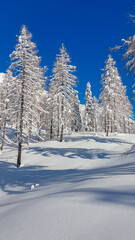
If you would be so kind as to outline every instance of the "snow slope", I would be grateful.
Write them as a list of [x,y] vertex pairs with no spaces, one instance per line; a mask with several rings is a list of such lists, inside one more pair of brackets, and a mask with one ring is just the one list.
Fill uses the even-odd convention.
[[1,186],[0,195],[0,239],[5,240],[38,240],[102,240],[135,240],[135,150],[133,146],[135,143],[135,135],[114,134],[107,138],[102,134],[83,134],[79,133],[66,137],[64,142],[50,141],[42,143],[36,143],[32,144],[28,147],[24,146],[23,157],[23,165],[20,169],[16,169],[16,162],[17,150],[15,146],[14,147],[7,143],[6,148],[0,156],[0,182]]

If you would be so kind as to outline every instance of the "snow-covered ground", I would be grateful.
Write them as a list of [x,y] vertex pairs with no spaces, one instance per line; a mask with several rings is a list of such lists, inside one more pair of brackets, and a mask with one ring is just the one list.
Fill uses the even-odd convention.
[[36,143],[32,144],[28,147],[24,146],[23,156],[23,166],[17,170],[16,165],[17,149],[8,143],[0,157],[0,182],[1,186],[0,195],[0,240],[7,240],[70,240],[135,240],[135,149],[132,147],[135,142],[135,135],[113,134],[108,138],[101,134],[86,134],[80,133],[65,137],[65,142],[60,143],[56,141],[49,141],[42,143]]

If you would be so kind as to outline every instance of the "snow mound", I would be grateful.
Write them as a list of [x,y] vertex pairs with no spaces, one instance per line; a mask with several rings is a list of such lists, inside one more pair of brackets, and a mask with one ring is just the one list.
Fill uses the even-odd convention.
[[31,190],[32,190],[36,187],[34,185],[31,185]]

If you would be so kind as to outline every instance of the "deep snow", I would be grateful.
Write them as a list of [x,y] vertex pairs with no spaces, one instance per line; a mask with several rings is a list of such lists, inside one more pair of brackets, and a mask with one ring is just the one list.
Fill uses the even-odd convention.
[[135,135],[117,134],[113,134],[107,138],[102,133],[94,134],[80,133],[65,137],[64,142],[50,141],[39,143],[32,143],[29,147],[24,146],[22,167],[17,170],[16,165],[17,149],[8,142],[0,157],[0,239],[3,240],[66,240],[135,240],[135,149],[132,144],[135,144]]

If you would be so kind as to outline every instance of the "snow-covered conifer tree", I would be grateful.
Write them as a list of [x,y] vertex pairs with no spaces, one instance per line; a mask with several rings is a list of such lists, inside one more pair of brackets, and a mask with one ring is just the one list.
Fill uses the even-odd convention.
[[105,63],[106,63],[104,71],[104,73],[102,76],[102,80],[101,82],[103,86],[102,91],[100,95],[100,100],[101,98],[103,106],[104,122],[106,135],[108,136],[109,132],[114,132],[116,131],[123,132],[123,126],[125,119],[127,120],[125,117],[126,115],[128,119],[132,116],[132,107],[126,95],[126,91],[125,88],[122,83],[121,77],[120,77],[117,69],[115,66],[116,64],[110,54],[108,58]]
[[62,48],[60,50],[60,54],[57,55],[53,70],[52,69],[53,74],[51,78],[50,85],[50,91],[51,103],[51,111],[50,130],[51,136],[56,135],[56,131],[57,132],[57,136],[60,136],[60,141],[64,140],[63,139],[63,134],[64,130],[66,131],[70,127],[71,130],[71,124],[74,108],[73,106],[74,98],[77,92],[75,89],[76,83],[76,76],[72,74],[76,69],[76,67],[69,64],[70,62],[70,58],[64,46],[64,44],[62,44]]
[[94,132],[98,132],[100,128],[101,123],[100,114],[100,108],[99,101],[94,95],[93,99],[93,103],[94,115],[94,122],[93,120],[94,124]]
[[[13,96],[12,103],[14,107],[15,113],[18,117],[19,121],[19,133],[18,148],[17,167],[21,166],[21,158],[22,150],[23,136],[24,134],[28,135],[29,140],[30,139],[32,130],[37,131],[37,125],[39,121],[39,116],[42,109],[40,105],[40,95],[44,85],[43,80],[44,79],[43,74],[43,68],[40,67],[40,57],[37,56],[36,44],[31,41],[32,37],[31,33],[28,32],[26,26],[22,26],[20,35],[18,38],[18,43],[15,48],[15,49],[10,56],[12,62],[10,68],[13,72],[14,79],[15,83],[14,86],[17,86],[13,89]],[[27,129],[27,131],[24,130]]]
[[[116,49],[114,50],[118,50],[120,49],[124,50],[124,52],[123,56],[126,61],[126,66],[129,70],[129,72],[133,75],[135,75],[135,35],[134,33],[132,37],[131,35],[128,39],[122,39],[123,45],[121,46],[117,46],[112,50]],[[135,84],[133,84],[133,94],[135,94],[135,89],[134,91]],[[130,17],[134,18],[133,19],[134,24],[135,22],[135,16],[134,15]],[[135,100],[135,96],[133,99]]]
[[80,112],[80,102],[78,98],[78,95],[75,96],[74,105],[74,113],[72,114],[74,114],[72,122],[72,126],[71,130],[74,131],[78,132],[79,131],[81,130],[82,124]]
[[88,131],[93,131],[94,129],[94,116],[93,101],[91,89],[91,86],[89,82],[88,81],[86,90],[85,95],[85,101],[86,99],[85,108],[85,113],[86,125],[85,130]]
[[12,75],[11,71],[9,70],[8,69],[5,75],[4,73],[3,81],[1,86],[0,95],[0,119],[1,125],[2,135],[1,150],[3,150],[4,143],[6,130],[7,120],[8,122],[10,121],[11,123],[12,117],[12,110],[14,109],[11,109],[11,99],[12,95],[11,91]]

